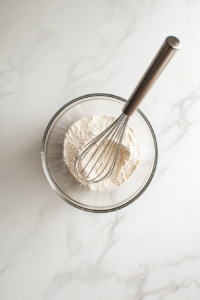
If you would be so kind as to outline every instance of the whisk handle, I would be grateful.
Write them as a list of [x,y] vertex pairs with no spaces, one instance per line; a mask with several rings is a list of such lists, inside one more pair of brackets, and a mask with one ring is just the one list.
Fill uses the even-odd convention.
[[125,115],[130,116],[131,116],[141,101],[160,74],[176,51],[177,50],[181,48],[181,44],[178,38],[177,38],[173,36],[168,36],[170,37],[167,37],[156,55],[150,65],[141,79],[125,105],[122,110]]

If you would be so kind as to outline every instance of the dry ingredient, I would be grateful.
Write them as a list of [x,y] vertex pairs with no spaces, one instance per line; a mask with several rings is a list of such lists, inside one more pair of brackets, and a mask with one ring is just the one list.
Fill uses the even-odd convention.
[[99,134],[104,130],[116,120],[116,118],[109,116],[91,116],[80,120],[74,123],[66,134],[64,144],[64,158],[67,165],[72,174],[76,177],[76,179],[87,187],[93,190],[104,190],[116,188],[126,181],[132,174],[135,170],[139,162],[140,152],[140,148],[138,143],[137,138],[132,129],[128,125],[126,128],[116,165],[114,170],[111,176],[105,180],[101,181],[97,183],[89,183],[81,182],[77,177],[74,171],[74,165],[75,159],[82,151],[87,143]]

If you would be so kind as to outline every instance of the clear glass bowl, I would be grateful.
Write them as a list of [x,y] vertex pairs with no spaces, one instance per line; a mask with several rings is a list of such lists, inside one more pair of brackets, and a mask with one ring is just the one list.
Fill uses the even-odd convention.
[[80,184],[71,173],[65,163],[63,155],[63,146],[65,135],[71,126],[77,121],[88,116],[95,115],[108,115],[117,117],[121,114],[123,106],[126,101],[122,98],[117,96],[106,94],[90,94],[75,99],[63,106],[53,117],[49,123],[44,134],[41,153],[43,166],[45,174],[50,184],[56,193],[68,203],[78,208],[92,212],[107,212],[116,210],[126,206],[135,200],[146,190],[152,179],[156,168],[158,155],[156,138],[150,123],[142,112],[138,109],[129,120],[128,125],[133,129],[137,136],[140,146],[141,155],[140,156],[140,161],[137,168],[127,181],[120,186],[112,190],[98,191],[91,190]]

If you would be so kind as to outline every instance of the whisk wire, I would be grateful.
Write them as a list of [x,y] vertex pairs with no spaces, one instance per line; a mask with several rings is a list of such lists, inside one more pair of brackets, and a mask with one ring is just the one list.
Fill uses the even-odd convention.
[[122,131],[119,136],[119,142],[118,140],[116,145],[118,144],[117,150],[111,166],[109,170],[106,175],[102,178],[100,179],[102,180],[108,178],[112,173],[115,167],[116,162],[118,157],[122,142],[123,136],[124,136],[124,132],[126,128],[127,123],[129,118],[127,116],[127,120],[125,120],[124,125],[124,127]]
[[[90,141],[85,146],[85,150],[76,158],[75,163],[75,170],[77,165],[77,164],[80,159],[84,159],[84,158],[93,146],[95,144],[101,139],[103,135],[109,131],[113,124],[113,127],[115,127],[115,125],[117,122],[119,118],[120,120],[121,114],[120,117],[114,122],[109,127],[96,137]],[[113,129],[114,131],[114,128]]]
[[[105,154],[105,155],[103,159],[105,160],[109,153],[112,148],[113,148],[113,149],[107,162],[107,164],[106,164],[104,169],[106,168],[115,149],[115,148],[119,146],[118,144],[120,140],[120,131],[117,131],[116,135],[113,138],[113,135],[107,144],[105,149],[105,151],[104,151],[103,150],[101,157],[104,154]],[[124,119],[117,129],[119,129],[120,130],[123,126],[125,122],[125,119]],[[107,149],[106,148],[109,148],[107,152],[106,151]],[[114,143],[114,147],[112,147],[113,145]],[[100,167],[96,170],[99,171],[97,170],[101,167],[99,166]],[[115,140],[116,138],[116,142]],[[110,148],[109,146],[110,144]],[[105,152],[106,152],[106,153],[103,153]]]
[[[108,178],[112,173],[114,169],[119,153],[121,146],[123,137],[127,122],[128,122],[128,117],[126,121],[125,120],[125,125],[120,135],[119,136],[119,142],[118,140],[116,144],[117,146],[117,150],[114,157],[113,161],[109,170],[106,174],[106,175],[101,178],[100,180],[94,182],[96,183],[103,180]],[[105,169],[109,162],[111,157],[112,157],[112,152],[111,154],[108,161],[106,165],[102,171],[97,177],[99,177],[100,174],[101,176],[101,174]]]
[[[100,181],[109,177],[112,173],[114,169],[119,153],[124,133],[129,117],[122,113],[112,124],[96,137],[92,140],[85,146],[85,150],[77,157],[75,161],[74,168],[76,175],[82,180],[88,183],[96,183]],[[99,141],[99,144],[92,154],[87,163],[81,169],[81,162],[86,156],[89,152]],[[98,153],[105,144],[105,146],[92,166],[88,173],[84,177],[84,172],[89,164],[94,158]],[[114,158],[106,174],[102,177],[100,177],[105,170],[108,166],[112,157]],[[97,165],[96,176],[93,178],[89,178],[92,172]],[[98,173],[98,172],[102,166],[102,170]],[[95,179],[100,178],[97,180]]]
[[[105,159],[110,150],[111,148],[112,150],[112,144],[113,144],[116,137],[118,133],[118,129],[122,126],[121,124],[123,123],[118,123],[120,124],[117,124],[116,128],[113,134],[110,139],[109,138],[105,148],[102,151],[100,155],[95,163],[92,168],[88,175],[87,175],[85,179],[87,179],[91,173],[94,168],[101,159],[102,157],[105,153],[108,148],[108,151],[105,157],[103,158]],[[94,154],[96,154],[96,153],[106,141],[108,137],[113,130],[102,140],[102,142],[101,143],[96,150]],[[94,180],[101,175],[104,170],[106,167],[109,161],[108,161],[106,165],[100,174],[93,179]],[[98,167],[97,171],[98,171],[103,163],[103,161],[99,167]],[[111,157],[114,150],[115,147],[114,147],[112,152],[111,155]],[[93,155],[89,162],[90,162],[94,155]],[[86,167],[88,165],[87,163]],[[83,171],[85,169],[84,167]],[[111,145],[109,144],[111,143]],[[115,145],[116,147],[116,144]],[[110,148],[109,146],[110,145]]]
[[[104,143],[105,141],[111,134],[115,129],[116,127],[118,128],[119,126],[117,122],[115,122],[117,123],[112,125],[114,125],[110,132],[108,133],[99,145],[93,154],[88,162],[84,167],[81,173],[82,173],[93,158],[97,152],[101,147]],[[106,130],[102,132],[102,133],[87,144],[86,146],[87,147],[87,146],[90,142],[91,144],[88,148],[86,148],[85,153],[86,154],[81,157],[83,159],[93,146],[95,144],[108,132],[110,128],[107,128]],[[83,152],[84,154],[84,151]]]

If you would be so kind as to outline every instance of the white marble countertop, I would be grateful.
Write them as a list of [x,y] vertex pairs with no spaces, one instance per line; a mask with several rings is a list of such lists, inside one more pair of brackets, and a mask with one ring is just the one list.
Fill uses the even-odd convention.
[[[0,190],[0,299],[5,300],[134,300],[200,300],[200,190],[199,186],[200,144],[200,1],[150,0],[141,1],[121,0],[73,0],[38,0],[34,1],[16,0],[2,0],[0,12],[0,96],[1,148],[0,167],[1,171]],[[140,106],[154,128],[158,140],[159,154],[158,165],[154,179],[143,195],[136,201],[122,210],[106,214],[95,214],[81,211],[67,204],[54,193],[46,179],[41,166],[40,149],[42,137],[46,126],[53,115],[62,105],[74,98],[89,93],[109,93],[127,98],[135,86],[167,35],[174,35],[181,39],[183,45]]]

